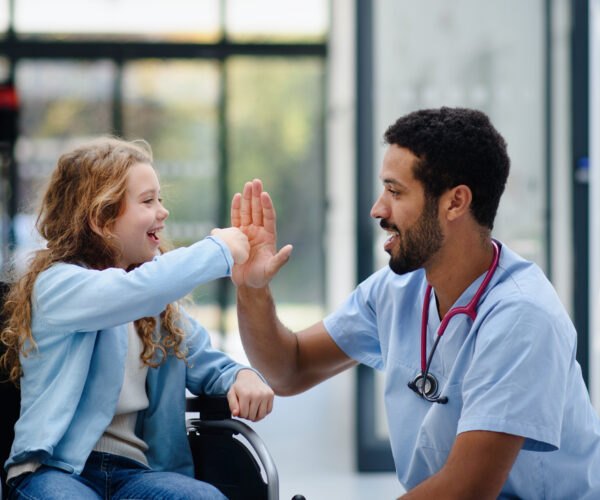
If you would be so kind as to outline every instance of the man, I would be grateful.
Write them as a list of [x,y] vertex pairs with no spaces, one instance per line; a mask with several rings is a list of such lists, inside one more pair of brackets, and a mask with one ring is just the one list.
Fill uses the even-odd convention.
[[252,254],[247,264],[234,268],[233,278],[238,288],[239,325],[244,347],[253,365],[260,370],[278,395],[297,394],[360,362],[386,372],[385,402],[392,448],[398,476],[408,491],[405,499],[478,499],[493,498],[560,499],[600,498],[600,421],[590,402],[576,358],[576,333],[556,294],[540,269],[490,237],[493,223],[510,167],[505,142],[483,113],[474,110],[445,108],[419,111],[402,117],[384,133],[388,146],[380,175],[384,190],[370,212],[390,235],[383,247],[390,255],[389,267],[379,270],[358,286],[342,306],[323,321],[294,334],[278,321],[268,283],[290,256],[290,245],[276,252],[275,211],[259,180],[248,183],[232,202],[232,222],[248,235]]

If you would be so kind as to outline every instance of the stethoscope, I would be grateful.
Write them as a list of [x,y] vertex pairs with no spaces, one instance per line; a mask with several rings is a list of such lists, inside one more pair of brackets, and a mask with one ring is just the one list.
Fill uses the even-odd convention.
[[494,255],[492,263],[483,281],[472,299],[466,306],[456,307],[447,312],[443,318],[438,330],[437,335],[428,358],[426,357],[427,331],[427,327],[429,310],[430,298],[432,287],[428,284],[426,290],[422,313],[421,330],[421,373],[416,376],[414,380],[408,383],[408,387],[414,391],[417,395],[430,402],[446,404],[449,398],[445,397],[436,396],[438,389],[438,384],[437,380],[429,371],[434,353],[441,337],[444,333],[449,322],[453,317],[459,314],[466,314],[473,322],[477,315],[477,308],[479,300],[493,276],[498,266],[499,256],[500,250],[497,242],[492,239],[492,243],[494,250]]

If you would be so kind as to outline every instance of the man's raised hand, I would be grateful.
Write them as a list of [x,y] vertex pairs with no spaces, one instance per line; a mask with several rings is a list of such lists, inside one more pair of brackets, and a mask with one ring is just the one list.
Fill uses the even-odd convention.
[[250,245],[250,255],[247,261],[242,265],[234,265],[231,278],[237,287],[243,285],[253,288],[262,288],[268,285],[272,278],[288,260],[292,251],[292,245],[287,245],[277,252],[277,237],[275,209],[268,193],[262,190],[262,183],[259,179],[255,179],[245,184],[243,194],[237,193],[231,202],[231,224],[235,227],[239,227],[248,238]]
[[255,179],[245,184],[242,194],[238,193],[232,198],[231,213],[232,226],[237,227],[247,236],[250,247],[249,259],[243,264],[235,264],[232,271],[232,279],[236,286],[247,286],[253,288],[262,288],[268,285],[272,278],[288,260],[292,249],[292,245],[286,245],[277,252],[276,215],[272,201],[268,193],[262,190],[262,183],[259,179]]

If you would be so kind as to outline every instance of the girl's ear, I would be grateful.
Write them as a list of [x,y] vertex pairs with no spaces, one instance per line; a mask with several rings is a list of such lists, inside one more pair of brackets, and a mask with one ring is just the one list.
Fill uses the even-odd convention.
[[102,237],[104,236],[104,233],[102,229],[96,222],[90,219],[88,219],[88,224],[91,230],[97,234]]

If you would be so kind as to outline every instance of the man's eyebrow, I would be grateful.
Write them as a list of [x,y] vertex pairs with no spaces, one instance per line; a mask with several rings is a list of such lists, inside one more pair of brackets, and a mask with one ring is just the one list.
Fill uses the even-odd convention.
[[384,185],[391,185],[395,187],[404,189],[406,186],[402,183],[401,182],[394,179],[386,178],[381,180]]

